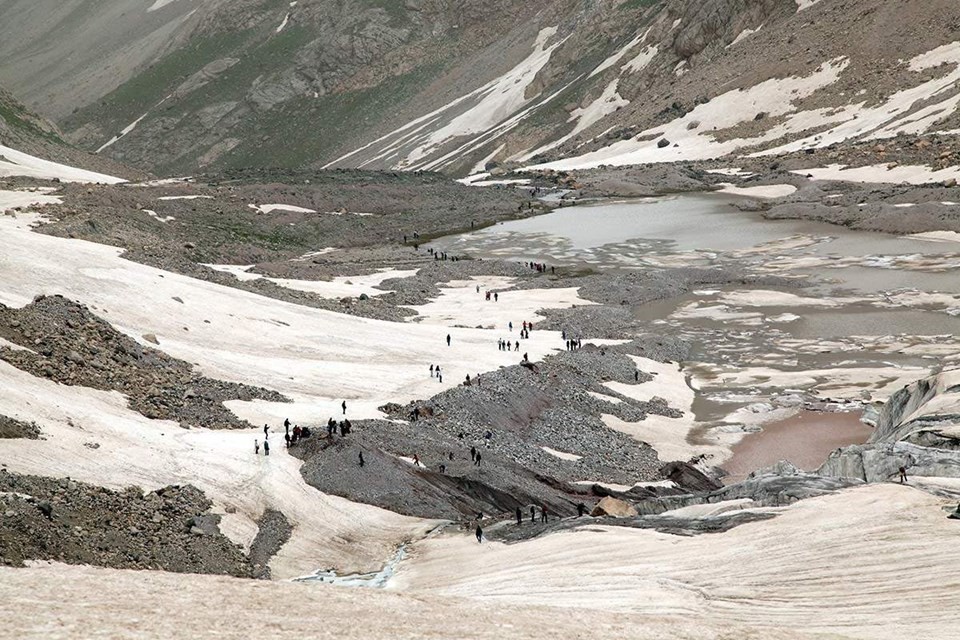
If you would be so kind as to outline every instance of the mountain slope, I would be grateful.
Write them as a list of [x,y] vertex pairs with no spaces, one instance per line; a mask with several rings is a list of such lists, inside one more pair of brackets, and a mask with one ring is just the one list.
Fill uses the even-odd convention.
[[[554,0],[451,3],[446,0],[381,1],[172,0],[152,11],[130,5],[123,16],[132,26],[124,42],[149,44],[116,73],[116,87],[97,84],[75,101],[78,111],[64,116],[73,90],[66,79],[31,79],[45,68],[38,56],[15,56],[2,74],[16,79],[13,88],[29,98],[58,95],[50,109],[71,141],[120,161],[164,173],[254,166],[424,169],[466,175],[497,164],[565,169],[652,162],[708,159],[759,152],[785,154],[852,141],[956,130],[958,46],[953,46],[960,7],[946,0],[909,5],[872,0]],[[89,6],[79,32],[110,22],[112,12]],[[49,39],[57,29],[36,27],[29,33]],[[95,60],[87,59],[84,74],[96,74]]]
[[119,176],[129,178],[144,177],[143,173],[129,169],[106,157],[94,155],[72,147],[63,140],[60,130],[52,123],[27,109],[8,92],[0,87],[0,178],[8,176],[24,176],[44,179],[57,178],[67,181],[98,182],[120,182]]

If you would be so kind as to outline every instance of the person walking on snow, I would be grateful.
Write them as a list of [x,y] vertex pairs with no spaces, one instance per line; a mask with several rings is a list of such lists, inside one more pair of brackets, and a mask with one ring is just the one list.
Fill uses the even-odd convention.
[[906,469],[904,466],[900,466],[898,470],[899,474],[899,480],[901,484],[903,484],[907,482],[907,478]]
[[516,514],[517,525],[521,525],[522,523],[522,513],[520,507],[518,507],[520,506],[516,507],[515,516]]
[[510,322],[508,322],[508,327],[510,332],[512,332],[513,326],[512,321]]
[[264,425],[264,430],[265,438],[268,437],[269,428],[267,424]]
[[342,407],[343,415],[345,415],[347,407],[346,401],[344,400],[341,405]]
[[255,439],[255,455],[259,455],[259,450],[260,448],[259,441]]
[[264,454],[265,456],[269,456],[270,452],[269,441],[265,439],[263,444]]
[[446,340],[448,347],[451,345],[451,335],[447,333]]
[[434,376],[434,366],[432,363],[429,367],[430,375],[432,379]]
[[471,459],[474,463],[475,462],[477,454],[477,452],[476,448],[472,446],[470,450],[471,455]]
[[483,539],[483,531],[479,523],[478,523],[476,528],[475,533],[478,543],[482,543]]

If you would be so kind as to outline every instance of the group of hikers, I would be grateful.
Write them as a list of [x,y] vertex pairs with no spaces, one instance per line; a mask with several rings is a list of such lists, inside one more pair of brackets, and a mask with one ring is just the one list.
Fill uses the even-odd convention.
[[[530,523],[536,524],[539,511],[539,520],[541,524],[547,524],[549,519],[547,508],[542,504],[538,507],[534,505],[529,505]],[[481,523],[483,517],[483,513],[477,513],[476,518],[475,535],[477,539],[478,543],[482,543],[485,537]],[[516,525],[522,525],[524,520],[524,515],[521,507],[517,506],[515,510]],[[578,515],[577,518],[583,517],[587,512],[587,507],[582,501],[576,505]]]
[[[292,425],[287,417],[283,422],[284,430],[284,439],[287,449],[295,445],[300,441],[310,437],[312,433],[308,426]],[[332,417],[327,421],[327,436],[332,439],[337,433],[338,429],[341,436],[346,436],[350,431],[352,426],[349,420],[345,417],[339,422]],[[270,456],[270,428],[268,424],[264,424],[263,429],[264,435],[262,441],[255,439],[254,446],[255,455],[259,455],[262,447],[264,456]],[[341,408],[344,417],[347,409],[346,401],[342,401]]]
[[555,274],[555,266],[549,266],[544,263],[530,262],[524,262],[525,266],[540,273],[545,273],[549,268],[551,274]]

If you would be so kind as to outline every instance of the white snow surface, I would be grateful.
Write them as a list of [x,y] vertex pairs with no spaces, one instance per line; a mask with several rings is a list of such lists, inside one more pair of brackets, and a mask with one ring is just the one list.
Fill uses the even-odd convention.
[[900,165],[893,167],[884,164],[855,167],[848,167],[842,164],[833,164],[823,167],[791,171],[799,175],[810,175],[813,179],[858,182],[908,184],[918,185],[935,183],[953,179],[960,181],[960,167],[949,167],[937,170],[925,165]]
[[[524,162],[537,155],[562,145],[605,117],[630,104],[629,100],[622,98],[617,92],[619,81],[619,77],[610,82],[599,97],[586,106],[572,111],[568,122],[576,122],[572,131],[555,141],[519,157],[517,161]],[[483,184],[478,182],[474,185]]]
[[510,640],[542,640],[546,629],[556,638],[584,638],[584,629],[603,630],[604,637],[631,640],[716,640],[723,638],[742,640],[819,640],[806,633],[768,629],[750,629],[738,623],[725,622],[721,625],[706,619],[681,620],[674,616],[645,616],[577,608],[519,606],[503,602],[438,597],[380,589],[346,588],[329,584],[244,580],[221,576],[123,570],[45,563],[25,568],[0,567],[0,611],[6,637],[22,640],[45,640],[71,638],[135,638],[142,640],[215,637],[219,640],[334,638],[341,640],[395,640],[405,638],[504,640],[507,630]]
[[31,177],[43,179],[59,179],[65,182],[117,184],[126,181],[116,177],[80,169],[38,158],[0,144],[0,177],[19,176]]
[[[564,308],[597,304],[580,298],[576,288],[559,288],[539,290],[525,290],[503,291],[514,285],[514,278],[499,276],[475,276],[468,280],[450,281],[440,288],[440,297],[423,305],[405,307],[416,311],[418,315],[411,319],[419,323],[448,326],[477,327],[496,329],[499,333],[491,333],[489,347],[496,351],[496,342],[498,338],[518,340],[523,321],[535,323],[545,318],[536,312],[545,308]],[[526,352],[526,345],[540,335],[549,334],[553,336],[557,347],[564,346],[558,332],[541,332],[535,329],[530,332],[531,339],[521,342],[521,350]],[[485,294],[488,290],[498,292],[499,301],[485,300]],[[590,340],[595,344],[610,344],[618,341]],[[513,322],[513,333],[508,332],[509,322]],[[510,363],[517,358],[509,358]]]
[[[348,418],[381,417],[377,407],[389,401],[406,402],[458,384],[464,377],[514,363],[518,356],[498,351],[494,342],[504,332],[440,327],[433,323],[394,323],[365,319],[292,304],[125,261],[119,248],[34,233],[28,228],[35,216],[0,216],[0,231],[5,243],[4,259],[0,263],[0,303],[16,307],[27,304],[38,294],[59,294],[83,302],[123,332],[143,343],[143,334],[156,334],[160,350],[192,363],[206,376],[272,388],[292,399],[294,403],[229,402],[229,408],[252,423],[277,425],[287,416],[295,423],[316,426],[340,412],[339,403],[346,399]],[[270,564],[277,578],[304,575],[326,565],[363,572],[377,566],[399,543],[421,535],[433,524],[323,495],[304,484],[299,472],[300,461],[286,455],[277,438],[270,458],[253,454],[253,441],[262,437],[262,431],[181,430],[175,423],[147,419],[127,408],[123,396],[80,387],[63,387],[0,363],[0,413],[38,422],[47,440],[8,440],[0,442],[0,456],[12,471],[74,478],[111,487],[136,485],[147,488],[190,481],[209,494],[220,511],[232,506],[238,511],[224,516],[223,531],[239,544],[248,545],[256,531],[253,522],[267,506],[280,509],[295,523],[294,535]],[[534,317],[533,306],[567,306],[574,293],[568,290],[515,292],[529,301],[512,307],[515,324]],[[522,346],[534,361],[562,345],[559,333],[534,330]],[[489,315],[498,326],[512,305],[509,298],[474,313],[472,320]],[[429,364],[442,364],[447,383],[425,375]],[[99,442],[110,455],[89,455],[85,442]],[[444,300],[430,304],[437,316],[443,314]],[[455,298],[449,299],[455,315],[463,310]],[[36,200],[51,196],[29,194]]]
[[263,214],[268,214],[277,211],[282,211],[298,213],[317,213],[316,211],[306,208],[293,205],[283,204],[265,204],[263,205],[249,204],[249,208],[253,209]]
[[[292,536],[270,563],[276,579],[289,578],[327,566],[340,566],[347,570],[374,570],[404,539],[425,533],[432,523],[326,495],[307,485],[298,471],[302,462],[286,453],[277,434],[271,440],[273,448],[270,456],[254,455],[253,444],[264,436],[260,429],[239,431],[183,430],[173,421],[151,420],[127,408],[127,399],[117,392],[105,392],[78,386],[64,386],[31,375],[0,361],[0,382],[5,390],[0,396],[0,413],[39,424],[45,440],[0,440],[0,455],[11,472],[71,478],[119,490],[132,485],[149,490],[172,484],[194,484],[213,500],[215,512],[223,514],[221,530],[235,542],[248,548],[257,529],[254,522],[266,508],[281,509],[295,527]],[[91,452],[86,443],[99,443],[102,452]]]
[[744,40],[751,35],[758,32],[762,29],[763,25],[762,24],[755,29],[747,28],[740,32],[732,42],[724,47],[728,49],[731,48]]
[[488,543],[478,545],[466,536],[433,537],[414,544],[410,563],[401,566],[390,587],[424,596],[454,596],[507,605],[534,604],[705,620],[717,625],[740,624],[766,630],[770,637],[783,632],[824,633],[839,639],[899,640],[904,637],[951,638],[960,620],[960,592],[954,579],[943,579],[943,555],[931,556],[932,547],[951,557],[960,554],[942,542],[955,534],[955,524],[944,517],[944,507],[957,504],[911,488],[892,484],[876,484],[797,502],[778,510],[776,518],[742,525],[723,533],[704,536],[676,536],[653,531],[596,525],[545,536],[519,544]]
[[796,0],[798,7],[798,12],[806,9],[820,2],[822,0]]
[[157,198],[158,200],[163,201],[190,200],[199,199],[213,199],[213,196],[205,195],[185,195],[181,196],[162,196]]
[[649,64],[656,56],[659,51],[659,45],[646,46],[641,52],[622,67],[623,71],[629,71],[633,73],[639,72],[646,68]]
[[34,208],[48,204],[57,204],[63,202],[60,197],[35,192],[25,191],[18,191],[0,190],[0,214],[18,208]]
[[[522,116],[518,112],[534,100],[525,98],[526,89],[549,60],[553,51],[565,40],[559,40],[547,47],[546,43],[557,34],[557,27],[548,27],[540,31],[533,45],[532,53],[507,73],[468,94],[456,99],[434,111],[423,116],[372,142],[329,163],[328,167],[374,146],[381,145],[381,152],[361,165],[385,158],[393,158],[394,166],[402,169],[433,168],[437,161],[423,162],[433,153],[451,140],[469,136],[481,136],[483,145],[491,140],[483,137],[505,123]],[[460,106],[469,101],[476,103],[462,111]],[[445,117],[451,117],[443,126],[437,126]]]
[[345,297],[356,297],[362,294],[370,296],[383,295],[389,291],[378,288],[386,280],[396,278],[404,278],[411,277],[417,274],[419,270],[381,269],[372,274],[353,276],[337,276],[328,281],[321,281],[275,278],[262,276],[248,271],[255,265],[221,265],[207,264],[208,267],[235,275],[239,279],[244,281],[264,279],[287,288],[316,294],[325,298],[337,299]]
[[747,187],[737,187],[730,183],[719,183],[722,188],[718,191],[721,193],[759,198],[779,198],[791,195],[797,191],[796,187],[788,184],[774,185],[766,185]]
[[588,78],[591,78],[614,66],[629,52],[638,45],[645,41],[651,29],[649,28],[642,33],[637,35],[623,47],[607,58],[590,73]]
[[582,456],[566,452],[564,452],[550,448],[551,447],[542,446],[541,448],[547,453],[551,455],[566,461],[577,461],[583,458]]
[[[715,158],[730,154],[743,147],[777,139],[795,130],[804,130],[814,125],[794,119],[777,126],[755,138],[718,141],[712,134],[712,129],[723,130],[751,120],[759,111],[774,116],[796,113],[793,103],[835,82],[849,63],[844,57],[822,63],[819,68],[807,76],[770,79],[747,89],[729,91],[694,109],[682,117],[640,133],[634,138],[617,142],[606,147],[583,155],[526,168],[568,170],[596,168],[601,165],[617,166],[685,160],[698,160]],[[661,149],[656,145],[661,138],[666,138],[672,145]],[[688,125],[696,120],[701,126],[688,130]]]

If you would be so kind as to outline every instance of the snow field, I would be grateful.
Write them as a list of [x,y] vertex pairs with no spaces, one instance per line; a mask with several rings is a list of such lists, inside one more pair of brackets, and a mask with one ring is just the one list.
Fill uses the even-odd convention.
[[17,176],[33,177],[43,179],[59,179],[65,182],[118,184],[126,181],[122,179],[107,175],[79,169],[65,165],[41,159],[5,146],[0,144],[0,177]]
[[325,298],[337,299],[345,297],[357,297],[362,294],[373,296],[385,294],[389,291],[378,287],[387,279],[412,277],[418,273],[418,269],[410,270],[382,269],[373,274],[353,276],[337,276],[328,281],[319,281],[265,277],[248,271],[255,265],[204,265],[213,269],[233,274],[240,280],[249,281],[253,280],[264,279],[287,288],[315,294]]
[[550,535],[516,545],[493,543],[478,545],[466,536],[432,538],[415,543],[410,562],[403,564],[389,587],[426,596],[470,597],[487,603],[544,604],[661,616],[677,615],[721,625],[742,624],[759,629],[836,634],[840,637],[876,640],[916,637],[949,637],[960,620],[958,580],[944,574],[940,567],[960,556],[960,552],[942,543],[954,535],[956,524],[943,517],[946,501],[905,486],[882,484],[853,489],[824,497],[805,500],[781,509],[776,519],[742,525],[722,534],[682,537],[645,530],[598,526]]
[[[118,248],[32,233],[28,225],[36,216],[0,217],[0,229],[7,249],[0,263],[0,303],[22,307],[39,294],[61,294],[84,303],[121,331],[142,342],[144,333],[155,333],[161,350],[195,364],[204,375],[275,389],[293,399],[294,403],[227,402],[240,417],[277,428],[287,416],[295,423],[316,426],[341,413],[340,401],[347,400],[349,418],[379,417],[382,403],[429,397],[466,377],[516,363],[521,355],[496,350],[497,332],[423,324],[374,321],[290,304],[125,261]],[[267,506],[283,511],[294,524],[294,535],[270,563],[276,578],[291,578],[327,566],[350,572],[375,570],[400,542],[421,536],[435,524],[325,495],[306,485],[299,474],[300,462],[286,454],[276,435],[271,457],[254,456],[253,441],[263,437],[260,429],[237,431],[182,430],[173,422],[149,420],[130,410],[121,394],[57,385],[0,363],[0,382],[7,391],[0,399],[0,413],[39,424],[46,440],[0,440],[0,456],[11,471],[77,479],[111,487],[139,486],[148,489],[170,484],[193,483],[210,496],[222,514],[231,506],[237,513],[224,515],[223,532],[246,548],[257,531],[254,521]],[[534,361],[563,345],[558,333],[534,330],[522,346]],[[567,305],[576,300],[575,291],[521,292],[539,305]],[[440,301],[425,305],[438,315],[464,313],[461,303]],[[492,301],[485,310],[499,326],[510,310],[508,300],[501,300],[495,313]],[[513,306],[514,324],[534,318],[530,307]],[[24,202],[22,192],[1,192],[0,203]],[[443,366],[445,383],[428,375],[430,363]],[[53,197],[29,193],[34,202]],[[101,445],[96,451],[84,446],[87,442]]]

